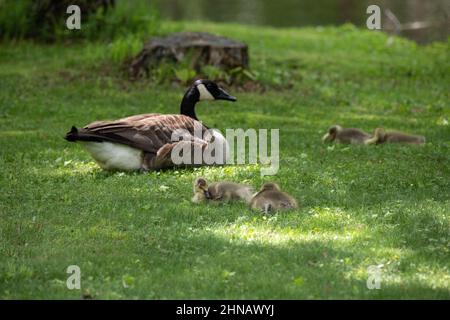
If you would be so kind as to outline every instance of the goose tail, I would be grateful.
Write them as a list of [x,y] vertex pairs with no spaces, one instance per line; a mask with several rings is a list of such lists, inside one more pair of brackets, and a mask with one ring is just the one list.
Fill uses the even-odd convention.
[[111,140],[106,137],[101,136],[97,134],[89,132],[84,129],[79,130],[74,126],[73,125],[71,129],[65,136],[65,140],[70,141],[68,142],[84,141],[97,142],[101,142]]
[[74,126],[72,126],[71,130],[65,135],[65,139],[70,142],[74,142],[78,140],[79,140],[78,131],[78,129]]

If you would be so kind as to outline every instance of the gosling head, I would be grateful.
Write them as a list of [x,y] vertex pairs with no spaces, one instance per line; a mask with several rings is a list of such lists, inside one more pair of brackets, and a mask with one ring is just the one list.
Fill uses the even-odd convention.
[[203,178],[199,178],[195,180],[194,185],[194,193],[198,193],[203,194],[206,199],[212,199],[208,190],[208,186],[206,180]]
[[279,191],[281,190],[278,184],[271,182],[267,183],[266,183],[262,186],[261,191]]
[[374,132],[374,137],[375,137],[379,140],[383,140],[386,134],[386,132],[384,128],[376,128]]
[[366,144],[381,144],[386,142],[386,132],[384,128],[376,128],[372,137],[370,138],[372,139],[367,140]]
[[325,142],[331,142],[335,140],[338,133],[342,131],[344,129],[340,126],[338,125],[334,125],[329,128],[327,133],[322,137],[322,141]]

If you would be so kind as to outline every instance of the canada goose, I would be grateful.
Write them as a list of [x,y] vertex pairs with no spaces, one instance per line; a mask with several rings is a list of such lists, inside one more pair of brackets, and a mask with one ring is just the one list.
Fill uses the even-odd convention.
[[424,136],[405,134],[407,133],[393,131],[391,132],[386,132],[384,128],[376,128],[374,132],[373,138],[370,139],[365,142],[367,144],[372,144],[395,143],[419,144],[424,144],[426,140]]
[[[66,134],[65,139],[71,142],[79,141],[102,168],[109,170],[154,170],[174,166],[171,160],[171,151],[179,143],[186,143],[192,147],[199,146],[203,149],[212,141],[220,141],[225,149],[222,161],[227,157],[228,145],[223,135],[215,131],[206,138],[200,139],[194,136],[194,128],[200,128],[203,135],[208,128],[199,121],[195,112],[195,106],[197,102],[207,100],[219,100],[236,101],[236,98],[230,95],[211,80],[197,80],[187,91],[182,100],[180,108],[180,114],[146,114],[136,115],[112,121],[97,121],[90,124],[81,129],[74,127]],[[177,142],[172,141],[172,133],[179,129],[188,131],[189,141],[184,140]]]
[[251,208],[255,210],[260,210],[266,214],[272,211],[287,209],[294,209],[298,207],[297,201],[293,197],[286,193],[281,191],[280,187],[275,183],[265,183],[262,187],[260,191],[253,196],[250,203]]
[[329,128],[327,133],[322,137],[322,142],[329,142],[336,141],[337,143],[348,144],[362,144],[367,140],[371,138],[371,135],[359,129],[355,128],[344,128],[338,125],[334,125]]
[[203,178],[199,178],[194,181],[194,189],[193,187],[194,195],[191,202],[198,203],[203,202],[209,200],[220,202],[226,202],[236,200],[243,200],[248,203],[249,203],[252,196],[252,188],[249,186],[225,181],[213,183],[208,186],[207,181]]

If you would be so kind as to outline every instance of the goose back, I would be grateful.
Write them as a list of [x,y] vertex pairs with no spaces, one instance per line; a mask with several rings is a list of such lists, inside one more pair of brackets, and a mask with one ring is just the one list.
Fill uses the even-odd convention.
[[97,121],[90,124],[81,129],[72,128],[72,131],[67,134],[66,139],[70,141],[82,141],[109,142],[123,144],[150,153],[155,153],[164,145],[168,143],[172,143],[172,133],[179,129],[184,129],[193,137],[196,126],[202,129],[202,134],[208,129],[200,122],[188,116],[182,115],[166,115],[153,113],[151,114],[142,114],[111,121]]

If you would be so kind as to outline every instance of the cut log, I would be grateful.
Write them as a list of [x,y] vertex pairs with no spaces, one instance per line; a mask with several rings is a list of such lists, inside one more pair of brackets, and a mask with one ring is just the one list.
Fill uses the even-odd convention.
[[129,73],[132,78],[138,77],[144,73],[148,75],[151,68],[163,61],[178,63],[189,59],[190,67],[199,73],[202,66],[210,65],[226,70],[232,69],[237,67],[248,68],[249,63],[248,50],[248,46],[241,42],[203,32],[184,32],[173,34],[164,38],[152,38],[145,44],[143,49],[136,57],[132,59],[129,65]]

